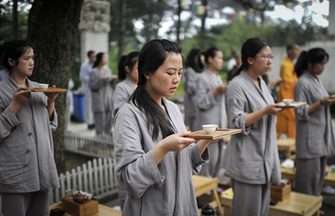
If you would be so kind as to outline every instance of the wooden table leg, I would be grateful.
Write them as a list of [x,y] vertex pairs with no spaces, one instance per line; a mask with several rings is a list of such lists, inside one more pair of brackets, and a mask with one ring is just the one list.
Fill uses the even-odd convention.
[[223,215],[223,211],[222,207],[221,202],[218,195],[216,190],[212,190],[212,198],[217,204],[218,215],[224,216]]

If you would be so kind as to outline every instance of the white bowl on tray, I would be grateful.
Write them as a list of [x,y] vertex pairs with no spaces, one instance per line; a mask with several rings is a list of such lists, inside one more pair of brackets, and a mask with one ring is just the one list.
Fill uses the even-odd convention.
[[38,88],[48,88],[49,86],[49,84],[42,83],[38,83]]
[[213,134],[216,130],[218,126],[215,124],[206,124],[202,125],[203,130],[208,134]]
[[295,100],[289,99],[283,99],[283,103],[287,106],[291,105],[294,101]]

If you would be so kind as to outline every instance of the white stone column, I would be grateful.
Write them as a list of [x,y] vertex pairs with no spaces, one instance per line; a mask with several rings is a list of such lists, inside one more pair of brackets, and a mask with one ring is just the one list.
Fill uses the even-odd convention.
[[329,14],[328,18],[329,22],[328,31],[329,35],[335,35],[335,1],[333,0],[329,0]]
[[85,0],[81,12],[81,17],[79,27],[80,31],[81,29],[81,34],[80,38],[81,42],[81,63],[85,62],[87,58],[86,54],[88,50],[94,50],[97,52],[104,52],[108,54],[109,49],[108,38],[108,33],[110,30],[110,3],[102,0]]

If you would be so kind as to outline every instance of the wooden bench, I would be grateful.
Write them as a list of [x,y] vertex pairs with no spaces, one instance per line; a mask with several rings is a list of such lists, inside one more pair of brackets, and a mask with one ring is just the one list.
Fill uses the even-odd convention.
[[[318,215],[318,212],[322,205],[322,196],[314,196],[293,192],[292,191],[289,198],[279,202],[275,205],[271,205],[269,209],[269,215],[272,216],[314,216]],[[224,208],[224,216],[230,216],[230,210],[233,196],[233,192],[231,188],[221,193],[221,198]]]
[[[326,170],[327,173],[324,179],[324,185],[335,186],[335,172],[332,172],[332,171],[330,167],[327,167]],[[295,177],[295,168],[281,168],[282,178],[285,178],[292,182],[294,181]]]
[[295,154],[296,147],[295,144],[295,139],[293,138],[289,138],[285,139],[277,139],[277,144],[278,150],[279,152],[283,152],[286,158],[292,158],[292,155]]
[[192,175],[192,179],[195,191],[196,197],[199,197],[207,193],[211,193],[212,200],[211,200],[210,204],[212,207],[217,209],[217,213],[220,215],[223,215],[223,210],[221,204],[221,202],[216,190],[217,190],[218,184],[218,179],[216,178],[211,178],[202,176],[198,176],[194,175],[193,177]]

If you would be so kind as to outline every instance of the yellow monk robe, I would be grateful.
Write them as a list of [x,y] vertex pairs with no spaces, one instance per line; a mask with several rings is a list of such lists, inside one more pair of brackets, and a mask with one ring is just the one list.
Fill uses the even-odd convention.
[[[278,97],[279,101],[283,100],[284,99],[294,99],[294,87],[297,81],[297,76],[295,72],[294,71],[294,65],[292,61],[288,58],[285,58],[281,65],[280,72],[280,76],[282,81],[280,84],[279,89],[279,93]],[[295,116],[294,109],[287,109],[280,112],[277,116],[277,133],[279,137],[282,133],[286,134],[288,138],[295,138]]]

